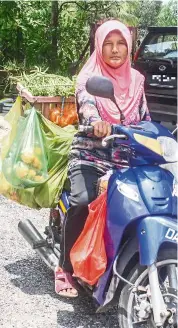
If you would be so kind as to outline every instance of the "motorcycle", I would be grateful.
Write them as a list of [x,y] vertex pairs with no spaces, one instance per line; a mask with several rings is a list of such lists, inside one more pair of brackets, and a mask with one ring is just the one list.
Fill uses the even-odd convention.
[[[105,272],[99,279],[95,286],[90,286],[77,277],[78,283],[87,290],[97,305],[97,313],[103,312],[116,303],[118,307],[118,320],[120,328],[151,328],[155,327],[168,328],[177,327],[177,304],[178,300],[177,293],[177,243],[178,239],[177,224],[177,181],[176,172],[178,157],[178,145],[172,134],[163,126],[157,123],[147,121],[143,121],[136,125],[112,125],[112,135],[105,137],[102,141],[103,147],[107,147],[109,142],[111,147],[117,147],[127,160],[128,165],[113,173],[109,179],[107,193],[107,217],[104,237],[107,257],[107,267]],[[61,223],[69,206],[68,197],[70,192],[64,191],[61,196],[57,212],[61,216],[51,216],[45,231],[47,237],[43,238],[39,232],[29,220],[21,221],[18,226],[19,231],[28,242],[37,252],[49,267],[53,270],[58,263],[60,255],[60,233]],[[93,77],[87,81],[86,88],[90,94],[111,99],[117,106],[114,96],[113,84],[107,78]],[[79,126],[79,132],[84,133],[92,132],[92,127]],[[174,175],[165,167],[169,163],[173,167]],[[125,117],[121,112],[121,122]]]

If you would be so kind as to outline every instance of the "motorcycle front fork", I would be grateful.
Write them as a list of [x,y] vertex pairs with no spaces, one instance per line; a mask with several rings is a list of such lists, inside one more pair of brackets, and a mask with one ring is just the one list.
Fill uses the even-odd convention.
[[158,271],[155,263],[148,267],[148,272],[150,288],[150,297],[152,305],[154,320],[156,327],[162,327],[165,321],[169,314],[166,307],[163,297],[163,296],[160,289],[158,275]]

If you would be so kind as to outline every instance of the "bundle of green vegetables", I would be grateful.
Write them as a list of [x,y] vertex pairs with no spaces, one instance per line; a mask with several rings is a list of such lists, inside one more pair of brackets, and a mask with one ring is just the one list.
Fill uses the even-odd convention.
[[11,80],[16,83],[18,82],[24,86],[27,90],[31,92],[33,96],[63,96],[68,97],[74,95],[75,91],[75,86],[76,78],[75,76],[71,79],[67,77],[62,76],[53,74],[49,74],[45,71],[42,71],[40,68],[36,67],[36,69],[32,71],[30,71],[30,74],[25,74],[24,72],[19,76],[11,77]]

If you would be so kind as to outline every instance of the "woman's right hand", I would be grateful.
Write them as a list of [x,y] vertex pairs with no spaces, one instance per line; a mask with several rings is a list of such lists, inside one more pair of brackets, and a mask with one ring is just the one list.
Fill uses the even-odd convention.
[[92,122],[91,125],[94,126],[94,134],[95,136],[100,138],[108,136],[111,134],[111,126],[108,122],[104,121],[94,121],[96,122]]

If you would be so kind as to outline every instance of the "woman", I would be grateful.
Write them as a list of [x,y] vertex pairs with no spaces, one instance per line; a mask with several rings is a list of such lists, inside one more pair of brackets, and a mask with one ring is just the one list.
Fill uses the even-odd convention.
[[150,120],[144,92],[144,77],[137,71],[131,68],[130,58],[132,42],[130,32],[126,26],[116,20],[112,20],[104,23],[98,28],[95,38],[95,50],[79,74],[77,81],[76,96],[79,109],[78,111],[80,123],[81,124],[94,126],[94,137],[77,135],[74,139],[70,154],[69,167],[69,176],[71,184],[70,205],[64,224],[61,248],[60,268],[56,268],[55,277],[55,290],[59,295],[69,297],[76,297],[78,294],[72,279],[72,274],[73,270],[70,260],[70,250],[80,234],[84,226],[88,213],[88,204],[96,198],[96,187],[98,179],[109,171],[122,167],[127,163],[127,159],[119,156],[115,149],[109,149],[102,148],[101,138],[111,134],[111,124],[120,124],[120,114],[116,106],[108,99],[94,97],[87,93],[85,87],[87,79],[93,75],[104,76],[109,78],[112,82],[114,86],[115,95],[117,102],[125,117],[124,124],[135,124],[142,120]]

